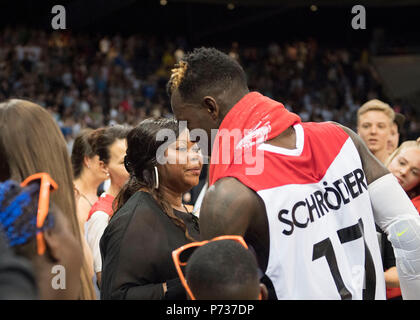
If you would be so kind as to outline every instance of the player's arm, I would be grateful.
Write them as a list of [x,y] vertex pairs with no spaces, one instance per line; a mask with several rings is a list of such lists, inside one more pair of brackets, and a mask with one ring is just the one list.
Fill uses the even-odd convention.
[[256,213],[263,209],[260,197],[252,190],[247,187],[236,179],[231,177],[227,177],[219,180],[209,188],[204,198],[200,211],[200,233],[203,240],[212,238],[221,235],[240,235],[244,236],[246,231],[252,222]]
[[401,187],[394,176],[375,158],[358,135],[348,128],[341,126],[349,135],[355,144],[361,157],[363,168],[367,177],[369,194],[374,215],[375,223],[388,235],[388,239],[392,244],[396,259],[396,264],[399,276],[403,299],[420,299],[420,216],[405,192]]

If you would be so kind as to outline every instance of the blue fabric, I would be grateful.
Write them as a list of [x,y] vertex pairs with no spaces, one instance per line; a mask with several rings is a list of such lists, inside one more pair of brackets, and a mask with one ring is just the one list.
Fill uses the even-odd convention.
[[[37,229],[36,225],[37,211],[37,207],[31,208],[27,208],[33,201],[33,197],[37,196],[39,191],[39,185],[30,185],[22,189],[17,182],[10,180],[0,184],[0,226],[4,231],[9,243],[9,246],[14,246],[23,244],[34,238],[35,238],[37,232],[52,228],[54,224],[53,216],[49,214],[46,219],[44,225],[41,229]],[[20,193],[12,199],[6,207],[5,206],[6,199],[8,199],[8,194],[14,187],[19,189]]]

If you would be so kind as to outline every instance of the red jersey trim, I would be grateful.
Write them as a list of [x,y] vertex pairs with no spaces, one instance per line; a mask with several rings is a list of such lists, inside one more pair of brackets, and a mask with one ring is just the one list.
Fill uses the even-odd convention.
[[[257,150],[254,159],[260,158],[252,164],[231,164],[222,176],[216,178],[217,180],[226,177],[232,177],[236,178],[244,184],[255,191],[263,190],[290,184],[307,184],[319,182],[324,176],[326,172],[341,150],[344,144],[349,138],[346,132],[336,125],[332,123],[308,123],[301,123],[303,130],[303,150],[299,156],[281,154],[264,150]],[[246,173],[250,168],[255,167],[258,161],[263,161],[264,164],[262,173],[255,175],[251,175]]]

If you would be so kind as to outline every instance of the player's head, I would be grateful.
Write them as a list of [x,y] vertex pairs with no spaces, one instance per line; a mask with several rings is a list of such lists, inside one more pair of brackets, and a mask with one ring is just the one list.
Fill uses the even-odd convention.
[[[0,184],[0,226],[3,230],[9,245],[17,255],[27,258],[31,261],[36,275],[37,285],[41,299],[77,299],[80,295],[80,274],[82,263],[82,251],[79,241],[71,232],[66,217],[58,207],[51,202],[48,202],[48,213],[41,228],[37,228],[37,222],[40,192],[40,181],[31,182],[28,186],[22,187],[16,182],[12,180],[8,180]],[[60,271],[58,278],[54,279]],[[42,238],[38,239],[41,234]]]
[[210,138],[211,129],[217,129],[224,117],[233,105],[243,97],[248,91],[246,76],[244,71],[237,61],[232,58],[228,55],[214,48],[203,48],[197,48],[187,54],[177,63],[172,71],[171,77],[167,85],[167,90],[171,100],[171,105],[174,113],[178,120],[183,120],[188,122],[188,127],[190,130],[198,128],[204,129]]
[[377,99],[374,99],[367,102],[360,107],[357,114],[357,131],[366,144],[370,151],[375,155],[377,155],[381,152],[387,152],[387,144],[390,137],[394,122],[395,116],[394,110],[387,104]]
[[220,240],[218,241],[212,241],[202,246],[197,248],[188,260],[185,272],[186,280],[196,299],[201,300],[250,300],[267,299],[267,290],[265,286],[259,282],[258,268],[256,260],[253,254],[240,243],[232,240]]

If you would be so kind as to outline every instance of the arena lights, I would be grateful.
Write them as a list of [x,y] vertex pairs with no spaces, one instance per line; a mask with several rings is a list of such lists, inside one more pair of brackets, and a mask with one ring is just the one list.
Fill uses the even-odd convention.
[[315,12],[319,9],[318,8],[317,6],[313,4],[313,5],[310,6],[310,10],[313,12]]
[[168,1],[166,0],[160,0],[160,5],[165,6],[167,5]]
[[232,10],[236,7],[235,6],[233,3],[228,3],[227,5],[227,9]]

